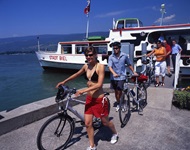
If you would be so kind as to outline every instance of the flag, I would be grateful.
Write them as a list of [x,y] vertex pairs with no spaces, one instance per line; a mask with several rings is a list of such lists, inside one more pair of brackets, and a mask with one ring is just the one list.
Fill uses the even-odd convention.
[[84,10],[84,13],[88,15],[88,14],[90,11],[90,0],[87,0],[87,5]]

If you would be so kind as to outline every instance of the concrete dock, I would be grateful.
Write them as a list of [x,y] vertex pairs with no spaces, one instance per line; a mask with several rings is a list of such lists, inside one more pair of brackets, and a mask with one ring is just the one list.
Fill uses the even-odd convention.
[[[111,145],[109,141],[111,136],[111,134],[107,128],[103,127],[95,131],[95,139],[97,146],[97,150],[108,150],[106,149],[115,150],[124,150],[128,149],[143,150],[189,150],[190,144],[190,111],[180,110],[172,106],[173,90],[171,87],[171,82],[162,87],[156,88],[152,86],[147,89],[148,95],[148,104],[145,108],[142,115],[138,115],[138,112],[133,112],[127,125],[122,128],[119,120],[119,116],[118,112],[115,112],[115,108],[112,106],[115,100],[113,91],[109,90],[109,85],[104,85],[105,90],[111,92],[109,97],[111,102],[110,120],[111,118],[114,123],[119,135],[119,141],[115,145]],[[16,109],[9,112],[0,112],[1,117],[0,122],[0,150],[37,150],[36,140],[37,134],[40,128],[45,121],[53,114],[57,111],[57,108],[54,101],[55,97],[52,97],[47,99],[27,105],[22,106]],[[72,140],[67,149],[70,150],[85,150],[87,146],[89,146],[85,128],[79,124],[76,124],[76,128],[75,133]],[[76,105],[75,108],[83,113],[84,107],[83,105]],[[44,118],[44,116],[48,116]]]

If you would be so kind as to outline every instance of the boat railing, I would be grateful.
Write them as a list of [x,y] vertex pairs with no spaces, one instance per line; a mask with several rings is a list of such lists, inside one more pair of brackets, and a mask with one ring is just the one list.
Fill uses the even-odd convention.
[[180,61],[181,55],[178,53],[176,56],[175,69],[174,83],[174,88],[175,90],[178,83],[179,74],[180,70]]

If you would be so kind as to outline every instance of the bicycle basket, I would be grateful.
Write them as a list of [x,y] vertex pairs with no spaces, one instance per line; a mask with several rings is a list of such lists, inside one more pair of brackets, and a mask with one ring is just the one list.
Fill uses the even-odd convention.
[[[143,82],[148,80],[148,76],[146,76],[142,74],[137,78],[138,82]],[[134,83],[136,78],[136,77],[132,77],[131,79]]]
[[69,87],[67,86],[60,85],[58,88],[58,90],[55,100],[58,101],[65,99],[66,97],[69,92]]

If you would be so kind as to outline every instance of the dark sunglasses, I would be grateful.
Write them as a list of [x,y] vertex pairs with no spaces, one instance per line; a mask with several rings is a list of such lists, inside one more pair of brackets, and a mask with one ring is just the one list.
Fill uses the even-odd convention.
[[117,48],[113,48],[114,50],[118,50],[119,48],[118,46]]
[[95,54],[85,54],[86,57],[90,56],[90,57],[94,55]]

